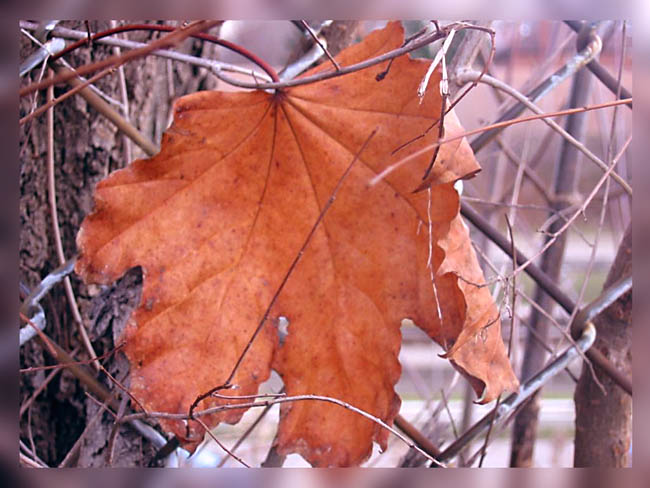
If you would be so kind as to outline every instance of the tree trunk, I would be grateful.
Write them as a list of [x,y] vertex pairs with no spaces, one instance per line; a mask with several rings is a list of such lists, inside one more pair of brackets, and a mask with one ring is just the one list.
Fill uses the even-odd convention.
[[[630,463],[630,453],[632,429],[632,397],[625,392],[595,366],[596,376],[604,387],[605,393],[594,380],[591,370],[584,364],[574,397],[576,409],[576,425],[574,463],[574,467],[627,467]],[[632,294],[631,289],[594,320],[597,330],[597,338],[594,347],[604,354],[623,374],[632,377]],[[632,266],[632,226],[629,224],[603,288],[631,272]]]
[[[129,164],[124,136],[80,96],[76,95],[54,106],[54,167],[58,218],[65,258],[76,255],[76,234],[83,219],[92,209],[92,193],[97,182],[111,172]],[[22,126],[20,136],[20,191],[19,278],[21,283],[31,290],[59,264],[54,244],[52,216],[48,203],[46,159],[48,136],[45,113]],[[57,466],[80,437],[100,406],[85,395],[84,389],[70,373],[64,370],[55,377],[21,418],[19,438],[29,446],[33,440],[37,456],[50,466]],[[152,56],[127,63],[124,68],[131,123],[157,145],[168,123],[172,99],[183,94],[214,87],[216,80],[204,70]],[[85,326],[98,356],[109,351],[117,344],[114,339],[139,298],[141,279],[136,269],[112,287],[87,287],[71,275],[72,282]],[[57,285],[42,301],[47,321],[45,333],[68,351],[79,348],[78,359],[85,359],[84,350],[62,285]],[[105,466],[109,433],[113,425],[113,417],[105,413],[84,436],[79,449],[70,461],[72,466]],[[116,439],[114,466],[148,465],[156,452],[152,446],[127,426],[122,426]],[[113,48],[98,43],[75,50],[64,58],[75,68],[115,55]],[[21,367],[53,365],[53,358],[33,339],[20,349]],[[23,403],[42,385],[49,371],[20,375],[20,398]],[[122,101],[118,71],[96,82],[95,86],[114,100]],[[176,49],[198,56],[215,57],[215,46],[188,40]],[[119,355],[103,363],[113,376],[122,379],[128,374],[128,362]],[[24,59],[37,49],[24,35],[21,39],[20,59]],[[156,33],[129,33],[129,39],[145,43],[160,36]],[[20,99],[20,117],[32,111],[32,96]],[[36,80],[40,71],[39,66],[22,80],[22,87]],[[70,22],[58,25],[85,32],[84,22]],[[94,32],[110,28],[109,22],[89,22]],[[133,158],[146,156],[138,147],[131,143]],[[68,90],[69,86],[59,85],[54,90],[55,97]],[[45,103],[45,90],[36,97],[38,105]],[[104,377],[102,381],[111,391],[116,388]],[[121,113],[118,105],[111,106]]]

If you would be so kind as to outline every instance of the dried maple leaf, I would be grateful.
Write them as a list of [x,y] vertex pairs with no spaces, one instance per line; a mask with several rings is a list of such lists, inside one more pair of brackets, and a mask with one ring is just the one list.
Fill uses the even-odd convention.
[[[339,398],[391,424],[401,405],[393,387],[399,378],[400,321],[407,316],[447,349],[447,357],[468,378],[484,402],[518,385],[504,352],[497,311],[487,289],[470,284],[484,281],[459,211],[459,198],[453,183],[480,170],[465,139],[441,147],[431,190],[413,194],[431,157],[424,155],[370,187],[367,181],[396,160],[435,141],[435,130],[393,155],[394,149],[423,132],[440,114],[439,90],[430,89],[420,104],[416,92],[429,63],[404,56],[395,60],[386,79],[375,80],[386,64],[322,82],[287,89],[274,94],[260,91],[244,93],[199,92],[177,100],[173,125],[164,136],[161,153],[147,160],[138,160],[97,184],[95,211],[84,221],[77,240],[81,255],[75,270],[88,282],[110,283],[134,266],[141,266],[144,277],[142,299],[126,331],[126,352],[131,362],[131,391],[147,409],[185,414],[197,396],[226,381],[343,173],[372,131],[378,130],[344,181],[273,307],[268,319],[233,378],[239,389],[220,392],[233,396],[254,394],[273,368],[282,376],[288,395],[316,394]],[[385,447],[388,432],[364,417],[333,404],[309,401],[283,404],[277,440],[280,453],[297,452],[315,466],[357,465],[370,455],[373,440]],[[399,47],[404,40],[400,23],[393,23],[337,56],[343,67]],[[240,420],[243,410],[229,410],[203,418],[209,425]],[[288,337],[281,345],[276,328],[279,315],[289,319]],[[183,422],[162,419],[163,426],[183,438],[186,430]],[[445,119],[448,136],[462,130],[452,112]],[[233,402],[217,398],[207,398],[201,408]],[[202,432],[192,420],[191,431],[195,440]]]

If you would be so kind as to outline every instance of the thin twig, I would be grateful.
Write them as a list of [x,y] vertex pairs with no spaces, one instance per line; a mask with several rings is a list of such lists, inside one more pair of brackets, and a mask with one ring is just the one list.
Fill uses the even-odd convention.
[[[481,454],[479,462],[479,467],[480,469],[483,465],[484,460],[487,453],[487,447],[489,443],[492,430],[495,422],[496,414],[491,419],[489,423],[488,428],[484,442],[480,450]],[[497,411],[500,404],[501,399],[501,395],[499,395],[496,401],[494,409],[495,414]]]
[[583,215],[586,208],[599,190],[613,172],[618,162],[625,152],[632,140],[632,136],[630,136],[621,150],[613,160],[608,170],[604,173],[591,192],[585,199],[579,210],[574,213],[562,226],[559,230],[551,234],[551,239],[547,240],[543,247],[525,262],[520,265],[513,273],[519,273],[529,265],[535,259],[549,248],[555,241],[575,220],[578,216]]
[[[60,38],[56,37],[44,45],[43,45],[28,32],[23,28],[21,28],[21,32],[31,39],[34,42],[40,46],[46,46],[50,43],[54,43],[56,41],[61,41],[56,45],[52,46],[48,49],[49,53],[49,56],[45,58],[42,72],[47,66],[48,61],[55,60],[59,58],[57,55],[65,49],[65,42]],[[115,105],[120,105],[120,103],[93,85],[89,88],[107,101]],[[61,64],[70,69],[73,69],[71,65],[61,57],[60,59]],[[37,92],[35,92],[33,96],[36,101]],[[42,77],[39,77],[38,81],[40,82]],[[83,82],[86,79],[81,78]],[[24,24],[21,21],[21,26]],[[83,35],[85,34],[81,33],[79,34]]]
[[[38,387],[28,399],[20,406],[19,413],[19,418],[21,418],[24,413],[40,394],[54,378],[58,373],[62,371],[63,367],[62,366],[58,366],[52,370],[45,379]],[[72,353],[73,355],[77,353],[77,348]]]
[[[586,64],[597,56],[602,51],[602,41],[599,36],[592,32],[589,34],[589,42],[559,69],[549,76],[527,94],[526,98],[532,102],[536,102],[558,86],[565,80],[574,74]],[[501,130],[500,128],[495,128],[487,132],[483,133],[471,142],[471,146],[475,153],[488,144]],[[519,102],[510,108],[498,118],[496,122],[500,122],[513,119],[522,113],[526,107],[523,103]]]
[[[515,259],[519,267],[517,271],[525,270],[529,275],[540,286],[571,315],[576,306],[570,297],[562,290],[542,270],[532,263],[533,259],[527,257],[517,249]],[[505,238],[479,214],[462,201],[461,206],[462,214],[503,250],[506,254],[511,255],[511,243]],[[597,365],[622,388],[631,395],[632,391],[632,382],[624,375],[598,350],[592,349],[585,354],[593,363]],[[631,139],[630,138],[615,159],[620,158],[627,148]],[[613,168],[614,161],[611,166]]]
[[[248,437],[252,432],[259,424],[271,409],[274,405],[267,405],[253,422],[239,438],[230,450],[233,454],[240,446]],[[217,466],[218,467],[222,467],[226,463],[229,458],[224,456]]]
[[[149,156],[156,154],[159,150],[158,146],[151,141],[140,132],[111,106],[100,97],[89,89],[91,85],[88,87],[84,87],[78,92],[89,104],[110,121],[144,151]],[[79,78],[69,78],[68,83],[74,87],[83,83]],[[68,68],[60,68],[58,72],[67,72]]]
[[[511,318],[510,331],[508,343],[508,357],[512,364],[516,364],[516,351],[513,347],[515,339],[518,335],[516,325],[516,298],[517,294],[516,281],[516,275],[514,272],[516,268],[516,248],[514,234],[510,220],[506,213],[505,219],[509,233],[511,242],[512,264],[513,272],[510,284],[512,289],[511,308]],[[479,468],[483,466],[494,422],[496,418],[496,413],[500,403],[502,395],[500,394],[497,398],[494,409],[495,415],[491,421],[481,450],[481,456],[479,462]],[[575,345],[577,351],[581,350]]]
[[566,331],[565,327],[562,327],[555,318],[538,303],[524,292],[518,289],[516,293],[530,303],[531,307],[539,313],[564,336],[571,345],[575,346],[575,343],[569,332]]
[[[450,43],[454,36],[455,31],[453,28],[444,43],[430,67],[420,85],[417,93],[421,103],[428,80],[437,62],[436,61],[437,56],[440,55],[442,74],[439,84],[439,89],[441,101],[440,115],[437,122],[438,126],[438,140],[444,139],[445,133],[445,118],[449,95],[449,87],[446,66],[446,51]],[[427,180],[438,156],[440,149],[439,145],[434,151],[431,157],[430,162],[423,175],[421,180]]]
[[[73,357],[54,341],[43,334],[43,337],[39,337],[44,344],[50,344],[53,348],[55,352],[54,356],[58,363],[55,367],[65,367],[91,392],[109,405],[116,409],[119,407],[111,397],[112,393],[84,368],[80,365],[84,361],[75,361]],[[130,420],[129,425],[159,448],[165,444],[165,439],[158,433],[154,429],[138,420]],[[56,278],[52,278],[41,283],[30,295],[39,299],[47,292],[49,282],[53,281]],[[93,358],[93,360],[98,360],[111,354],[123,345],[118,345],[114,350],[98,358]],[[58,275],[66,272],[68,266],[63,266],[58,270]],[[103,403],[97,400],[91,395],[85,392],[94,401],[101,405]],[[51,367],[41,367],[39,368],[28,368],[28,370],[47,369]],[[28,303],[33,300],[28,297],[25,302]],[[46,278],[50,278],[54,273],[53,273]],[[74,265],[74,259],[70,261]]]
[[[404,47],[416,39],[422,36],[429,30],[427,25],[416,32],[409,36],[407,36],[401,46]],[[376,81],[380,81],[384,79],[388,74],[392,66],[393,62],[395,58],[391,58],[388,62],[386,68],[382,72],[378,73],[375,77]],[[440,29],[437,29],[437,33],[440,33]]]
[[[20,374],[41,371],[57,369],[61,367],[66,367],[87,364],[106,358],[113,354],[123,347],[124,343],[117,346],[103,355],[90,358],[86,360],[72,360],[68,362],[60,362],[55,365],[37,366],[19,369]],[[51,344],[50,351],[55,359],[59,354],[59,346],[51,341],[51,339],[46,336],[42,336],[41,339],[45,342]],[[71,354],[76,354],[77,350],[76,348]],[[68,357],[73,358],[69,354]]]
[[[532,328],[532,327],[528,321],[518,313],[516,316],[520,323],[527,327],[528,331],[532,336],[539,344],[543,348],[549,353],[550,360],[553,360],[557,358],[559,354],[552,348],[548,345],[542,337],[540,337],[539,332]],[[536,307],[540,305],[533,301],[523,293],[519,290],[516,290],[517,295],[527,300]],[[567,374],[574,383],[577,383],[578,379],[571,370],[567,367],[565,370]]]
[[[538,145],[537,150],[531,159],[526,169],[526,173],[530,175],[538,175],[538,173],[533,173],[534,169],[540,164],[547,152],[548,147],[554,134],[553,130],[547,126],[548,127],[544,127],[545,133]],[[512,183],[505,188],[499,196],[493,199],[498,201],[505,200],[506,196],[512,191]],[[544,186],[543,194],[548,203],[551,203],[553,200],[552,196],[546,192],[546,188]],[[500,135],[495,137],[495,141],[501,149],[508,146],[502,146],[503,139]],[[491,88],[499,93],[500,93],[496,88]],[[508,157],[508,153],[504,151],[504,154]],[[538,181],[542,182],[541,177]]]
[[30,120],[40,115],[51,107],[58,104],[95,82],[114,71],[114,66],[101,71],[87,80],[75,86],[63,94],[56,98],[48,99],[47,103],[46,103],[19,120],[19,125],[23,125]]
[[[600,217],[589,261],[582,286],[578,295],[577,303],[580,304],[584,296],[587,286],[589,277],[593,268],[593,264],[605,217],[610,189],[609,180],[605,188]],[[621,82],[626,50],[625,42],[626,24],[624,21],[622,32],[622,44],[617,79],[617,88],[615,94],[617,98],[620,98],[622,87]],[[615,133],[617,116],[619,112],[617,107],[615,107],[609,132],[610,136],[607,148],[607,158],[608,164],[612,163],[614,156]],[[604,392],[604,387],[603,387],[592,368],[593,379],[601,388]],[[578,312],[576,307],[570,318],[571,323]],[[628,145],[631,141],[631,137],[624,143],[624,147]]]
[[459,435],[457,427],[449,406],[448,401],[444,389],[441,389],[441,400],[444,406],[444,408],[448,416],[454,437],[454,438],[458,438]]
[[[582,300],[587,287],[587,281],[591,273],[607,210],[608,202],[608,197],[610,189],[609,180],[607,181],[604,192],[604,198],[602,204],[600,216],[590,258],[585,275],[585,279],[580,291],[577,302],[579,305]],[[611,134],[607,150],[607,159],[610,164],[613,164],[614,160],[620,157],[621,152],[619,155],[614,156],[615,131],[618,111],[618,107],[615,107],[611,125],[610,134]],[[625,55],[625,39],[626,25],[624,21],[622,36],[622,47],[617,80],[618,86],[616,96],[620,99],[622,74]],[[591,362],[588,364],[591,375],[594,382],[601,390],[606,395],[606,390],[599,378]],[[570,322],[572,324],[578,313],[577,308],[571,315]],[[623,145],[623,150],[631,143],[631,135]],[[594,352],[598,352],[594,348]]]
[[[84,395],[94,403],[98,406],[102,407],[113,417],[115,421],[119,420],[116,413],[112,410],[115,409],[116,411],[119,407],[119,404],[114,404],[114,398],[109,402],[103,401],[103,402],[93,396],[93,395],[86,391],[84,391]],[[112,402],[112,408],[107,405]]]
[[100,368],[113,384],[115,385],[131,399],[135,402],[142,411],[147,412],[146,408],[142,404],[124,385],[108,372],[105,367],[100,364]]
[[122,396],[117,413],[117,418],[112,427],[108,438],[107,453],[107,466],[112,467],[114,463],[114,459],[117,435],[119,431],[120,424],[119,419],[124,416],[128,402],[129,397],[125,395],[126,396]]
[[[261,393],[263,394],[246,395],[236,396],[237,399],[249,399],[270,398],[275,398],[286,397],[286,393]],[[234,396],[228,395],[223,395],[215,392],[210,396],[217,398],[232,400]]]
[[[565,130],[550,118],[544,117],[542,120],[565,139],[566,141],[580,151],[590,160],[600,167],[603,171],[607,170],[608,165],[599,158],[583,144]],[[490,85],[507,93],[518,100],[535,113],[540,115],[544,113],[539,107],[532,102],[524,95],[514,88],[507,84],[495,78],[488,76],[483,76],[481,82]],[[478,72],[467,70],[458,75],[459,82],[472,80],[478,78]],[[615,173],[611,176],[626,190],[629,195],[632,195],[632,190],[628,183],[619,175]]]
[[525,136],[524,138],[522,152],[516,172],[510,201],[511,205],[508,210],[507,216],[509,220],[508,224],[512,223],[514,226],[517,215],[517,209],[515,205],[518,203],[523,183],[524,172],[527,166],[528,154],[530,147],[531,135],[531,125],[528,125],[525,129]]
[[[272,81],[279,81],[278,75],[272,67],[262,59],[246,49],[238,45],[231,42],[203,32],[197,32],[189,35],[188,37],[192,37],[220,45],[242,56],[258,66],[265,71]],[[138,31],[140,30],[158,32],[173,32],[176,28],[170,25],[140,24],[130,24],[116,27],[96,34],[93,37],[97,39],[119,33],[130,31]],[[83,43],[77,42],[56,55],[56,57],[62,56],[74,49],[78,48]],[[216,21],[212,26],[222,23],[222,21]]]
[[509,233],[512,246],[511,245],[512,260],[513,274],[510,285],[512,289],[511,308],[511,322],[509,339],[508,344],[508,356],[513,364],[517,364],[515,352],[513,349],[513,343],[516,343],[515,337],[517,336],[516,331],[516,298],[517,294],[516,281],[516,274],[514,274],[514,270],[516,269],[516,248],[513,230],[510,221],[506,214],[505,218]]
[[[319,401],[332,403],[354,412],[370,420],[395,435],[411,448],[415,449],[432,461],[437,462],[431,456],[403,435],[387,424],[387,423],[363,410],[335,398],[318,395],[296,395],[286,397],[269,399],[255,402],[223,405],[208,408],[197,412],[193,412],[191,417],[189,414],[178,414],[163,412],[159,412],[137,413],[125,416],[124,420],[132,420],[146,418],[161,418],[173,420],[199,420],[200,417],[223,411],[265,407],[270,405],[300,401]],[[230,397],[234,400],[238,397]]]
[[32,410],[30,407],[27,411],[27,432],[28,438],[33,456],[38,459],[38,456],[36,452],[35,441],[34,443],[32,428]]
[[[524,172],[527,166],[528,154],[530,147],[531,137],[530,139],[531,127],[529,124],[525,129],[525,134],[521,156],[518,161],[517,169],[512,187],[512,193],[510,199],[510,205],[505,216],[509,227],[511,223],[514,225],[517,215],[517,209],[516,205],[519,199],[523,182]],[[499,279],[492,293],[495,301],[501,290],[501,284],[505,284],[504,303],[506,300],[505,296],[507,295],[508,284],[514,280],[514,274],[511,279]],[[504,277],[508,263],[504,263],[501,267],[498,273],[499,277]]]
[[24,443],[22,439],[19,439],[19,448],[27,454],[30,454],[35,462],[39,463],[42,467],[48,467],[48,465],[35,454],[37,453],[32,452],[30,448]]
[[195,419],[196,422],[200,424],[205,431],[220,448],[225,451],[228,455],[236,460],[245,467],[250,469],[250,466],[226,447],[217,438],[211,431],[207,425],[200,419]]
[[[440,451],[429,438],[430,432],[437,421],[438,417],[444,409],[444,405],[441,398],[437,403],[434,408],[430,411],[433,404],[434,397],[433,395],[426,399],[422,408],[417,414],[412,422],[408,422],[399,414],[395,419],[395,425],[399,428],[406,434],[424,450],[436,458],[436,451]],[[455,369],[452,377],[445,387],[446,392],[450,392],[455,387],[461,375]],[[413,424],[418,420],[427,413],[428,418],[427,422],[423,428],[427,430],[427,435],[416,428]],[[400,465],[402,467],[412,466],[408,459],[415,453],[408,452]]]
[[[38,83],[42,80],[47,68],[47,62],[50,56],[53,52],[57,52],[61,44],[65,45],[65,42],[55,43],[54,40],[50,41],[44,45],[37,39],[23,29],[20,29],[22,33],[39,46],[39,49],[45,49],[46,56],[41,61],[42,65],[37,79]],[[33,93],[30,112],[31,114],[36,110],[37,106],[38,93]],[[34,126],[30,124],[27,140],[31,137]],[[28,144],[26,143],[21,147],[20,158],[21,159],[24,151]]]
[[[443,144],[447,144],[466,137],[496,128],[506,127],[535,120],[550,118],[569,114],[601,109],[625,104],[630,100],[624,99],[594,105],[539,114],[512,119],[464,132],[426,146],[396,162],[387,167],[369,181],[369,185],[375,185],[381,180],[405,164],[413,160]],[[623,179],[623,184],[629,188],[629,186]]]
[[[129,103],[124,65],[118,67],[118,80],[123,112],[123,116],[127,122],[130,122]],[[123,139],[124,161],[132,161],[132,152],[131,141],[127,135],[123,134],[122,141]],[[113,46],[113,51],[116,56],[120,56],[122,54],[120,46]],[[117,27],[117,22],[111,19],[110,24],[112,28]],[[110,164],[110,159],[107,165],[106,176],[108,173],[108,167]]]
[[300,22],[303,27],[309,34],[322,50],[327,57],[333,65],[336,71],[340,71],[341,67],[328,50],[321,40],[314,32],[309,25],[305,20],[300,20]]
[[[523,162],[505,142],[501,136],[496,136],[495,141],[508,160],[518,168],[523,168],[523,173],[544,198],[547,203],[552,202],[552,198],[547,191],[544,183],[540,176],[532,169],[531,164],[523,164]],[[500,201],[501,197],[496,199]],[[550,211],[554,211],[552,208]]]
[[[506,202],[500,201],[492,201],[467,195],[463,195],[461,198],[466,201],[477,204],[482,205],[502,207],[514,207],[518,209],[528,210],[535,211],[560,214],[555,209],[543,205],[529,204],[514,204]],[[562,217],[558,215],[559,218],[563,218]]]
[[47,386],[51,381],[62,369],[61,366],[50,372],[50,373],[34,392],[21,406],[19,410],[19,418],[21,418],[27,409],[31,406],[34,401],[38,396]]
[[[430,131],[439,124],[444,127],[444,116],[453,110],[458,103],[479,83],[477,79],[473,84],[466,89],[463,93],[456,97],[448,107],[446,98],[443,95],[443,107],[441,111],[441,116],[437,119],[427,128],[420,134],[408,140],[393,150],[391,154],[394,154],[420,139],[424,138]],[[490,33],[491,39],[491,48],[489,57],[484,66],[482,73],[487,73],[496,51],[496,45],[494,39],[495,32],[487,27],[477,26],[470,24],[464,24],[463,28],[473,29]],[[425,81],[430,74],[428,71],[418,90],[418,94],[421,98],[420,91]],[[444,134],[444,129],[439,129],[438,139],[441,140]],[[438,152],[437,147],[432,157],[432,163],[436,159]],[[430,166],[422,179],[425,180],[431,170]],[[422,187],[428,186],[426,181],[421,184]],[[444,67],[444,54],[441,59]],[[452,28],[450,32],[455,32],[455,28]],[[448,86],[445,87],[448,93]],[[432,62],[431,66],[435,66]],[[448,85],[446,81],[444,85]],[[444,44],[441,49],[444,49]]]
[[[618,162],[625,152],[631,142],[632,137],[630,136],[621,150],[613,160],[609,168],[597,183],[590,193],[585,199],[582,205],[575,211],[573,215],[567,218],[562,226],[554,232],[546,233],[550,238],[545,243],[534,255],[525,259],[519,259],[519,265],[512,273],[517,274],[525,270],[532,265],[534,260],[545,252],[573,223],[579,216],[584,215],[585,211],[602,185],[605,183]],[[488,233],[490,238],[496,243],[510,256],[509,246],[505,244],[505,239],[501,236],[497,237],[497,231],[493,232],[489,228],[492,227],[479,216],[465,206],[464,214],[468,214],[471,221]],[[546,288],[552,289],[554,287],[547,284],[553,281],[541,270],[537,270],[530,275],[537,281],[543,275],[545,276],[543,285],[545,291],[554,296],[555,300],[565,294],[554,291],[550,292]],[[562,297],[562,306],[571,313],[574,309],[575,305],[570,299]],[[468,283],[480,288],[491,284],[489,281],[482,284],[475,283],[465,280]],[[564,305],[570,302],[573,306],[570,307]],[[498,281],[504,278],[499,276]]]
[[[566,350],[556,359],[548,364],[543,370],[521,385],[519,391],[510,395],[500,404],[498,409],[493,409],[451,444],[436,458],[440,461],[446,461],[454,457],[466,447],[470,441],[487,429],[493,418],[498,423],[510,415],[513,411],[560,371],[566,367],[568,363],[577,357],[577,352],[575,348],[571,347]],[[587,322],[584,326],[581,336],[578,340],[579,348],[584,351],[590,348],[596,338],[596,330],[591,322]]]

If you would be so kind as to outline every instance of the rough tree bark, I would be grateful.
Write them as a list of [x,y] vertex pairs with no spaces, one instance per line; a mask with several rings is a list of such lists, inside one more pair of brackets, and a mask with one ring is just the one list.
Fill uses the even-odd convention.
[[[574,395],[576,411],[576,426],[574,460],[574,467],[627,467],[630,463],[630,452],[632,429],[632,398],[595,366],[596,376],[605,388],[604,393],[595,381],[589,368],[585,364]],[[594,347],[603,353],[621,372],[630,377],[632,373],[632,296],[631,289],[594,320],[597,330],[597,339]],[[604,288],[632,271],[632,226],[629,224],[605,283]]]
[[[54,159],[58,217],[66,259],[76,254],[75,237],[82,220],[92,207],[92,192],[96,183],[110,172],[126,165],[123,137],[111,123],[92,108],[80,96],[74,96],[54,107]],[[45,113],[20,128],[20,189],[19,280],[30,289],[59,265],[54,245],[51,214],[48,204],[46,161],[47,134]],[[64,370],[55,377],[20,419],[20,439],[30,446],[30,430],[37,455],[50,466],[58,466],[100,408],[96,402],[88,398],[76,378]],[[132,123],[151,140],[158,142],[168,123],[171,98],[190,92],[214,87],[216,80],[204,70],[150,56],[127,64],[125,74]],[[71,276],[85,325],[97,354],[101,355],[114,347],[119,331],[139,297],[141,280],[139,270],[133,270],[112,287],[87,287]],[[47,318],[46,334],[67,350],[83,349],[63,287],[58,284],[42,302]],[[84,436],[79,449],[67,465],[76,466],[105,466],[108,440],[113,424],[112,416],[105,414]],[[114,466],[148,465],[155,453],[154,447],[127,426],[122,426],[115,442]],[[76,50],[65,58],[73,67],[88,64],[115,54],[112,48],[98,44]],[[53,358],[33,339],[22,347],[20,353],[21,367],[53,364]],[[50,371],[20,375],[20,400],[22,405],[42,384]],[[189,40],[177,49],[190,54],[215,58],[217,54],[214,46]],[[116,72],[95,84],[98,88],[115,100],[121,101],[118,73]],[[119,355],[103,362],[109,372],[121,380],[128,373],[128,362]],[[22,36],[20,59],[24,59],[36,49],[32,42]],[[32,109],[32,96],[20,100],[20,117],[27,115]],[[146,43],[160,34],[131,33],[128,38]],[[89,22],[93,32],[110,28],[109,22]],[[35,69],[21,81],[23,86],[37,79],[40,69]],[[63,22],[62,26],[85,31],[84,22]],[[144,153],[133,143],[133,158],[144,157]],[[69,87],[55,86],[55,97],[66,91]],[[103,375],[98,376],[111,391],[115,388]],[[44,103],[44,91],[36,98],[39,105]],[[76,357],[85,359],[83,351]]]

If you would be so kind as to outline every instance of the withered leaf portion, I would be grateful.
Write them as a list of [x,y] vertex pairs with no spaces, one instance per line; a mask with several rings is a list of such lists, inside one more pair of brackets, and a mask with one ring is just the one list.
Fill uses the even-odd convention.
[[[126,169],[115,172],[97,186],[95,211],[84,221],[77,240],[81,254],[76,270],[88,282],[111,283],[134,265],[143,267],[144,281],[141,303],[128,326],[126,351],[132,365],[131,391],[150,410],[185,413],[195,398],[226,380],[347,166],[374,128],[377,132],[348,175],[280,295],[261,334],[256,339],[233,380],[240,389],[225,391],[232,396],[254,394],[273,368],[282,376],[288,395],[315,394],[338,398],[391,423],[401,406],[393,388],[399,377],[400,321],[407,316],[447,349],[448,358],[467,376],[484,402],[517,385],[504,351],[497,311],[487,289],[468,284],[484,281],[459,211],[459,199],[452,183],[480,170],[465,139],[442,146],[431,190],[414,194],[431,155],[421,156],[372,187],[368,181],[393,162],[435,141],[435,130],[393,155],[394,149],[422,133],[437,119],[441,104],[437,89],[430,89],[420,104],[416,91],[429,63],[402,57],[395,60],[387,77],[378,83],[375,78],[386,64],[342,77],[286,90],[278,94],[201,92],[181,98],[175,105],[174,123],[164,136],[161,153],[150,159],[135,161]],[[357,465],[370,455],[373,439],[385,447],[388,433],[367,419],[336,405],[313,401],[283,404],[277,440],[280,452],[298,452],[315,466]],[[400,46],[404,39],[400,23],[393,23],[337,56],[341,66],[356,63]],[[244,411],[232,410],[212,415],[207,423],[237,422]],[[280,345],[276,328],[280,315],[289,319],[288,336]],[[163,420],[163,426],[183,438],[186,430],[182,422]],[[446,118],[447,135],[463,130],[452,112]],[[200,403],[204,407],[233,402],[212,398]],[[193,438],[201,437],[201,427],[190,421]]]

